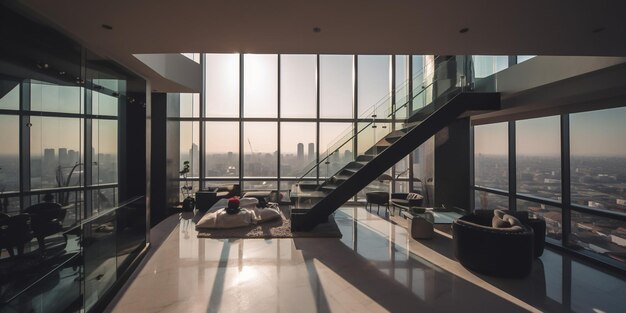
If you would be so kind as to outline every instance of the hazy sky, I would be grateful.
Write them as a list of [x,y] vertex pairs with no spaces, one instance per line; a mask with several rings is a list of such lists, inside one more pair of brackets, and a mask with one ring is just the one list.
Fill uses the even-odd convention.
[[[626,107],[570,114],[570,150],[572,156],[626,156]],[[516,151],[518,155],[530,155],[553,156],[560,155],[560,116],[547,117],[516,121]],[[481,125],[474,127],[475,137],[475,149],[476,153],[500,155],[506,155],[508,150],[507,145],[507,123],[497,123],[495,124]]]

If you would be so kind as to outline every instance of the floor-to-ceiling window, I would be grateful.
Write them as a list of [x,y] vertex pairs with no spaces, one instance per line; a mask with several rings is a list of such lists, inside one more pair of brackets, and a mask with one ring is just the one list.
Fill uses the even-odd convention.
[[[56,31],[13,12],[11,8],[0,5],[1,29],[20,29],[0,37],[0,52],[0,165],[0,312],[93,312],[114,284],[146,245],[145,177],[128,177],[145,173],[145,159],[136,157],[132,163],[127,157],[129,147],[139,150],[145,143],[145,108],[146,82],[108,60],[102,58]],[[131,180],[143,186],[130,185]]]
[[[412,65],[417,56],[361,55],[269,54],[204,54],[202,58],[205,85],[203,94],[180,94],[180,113],[169,120],[180,121],[180,164],[188,160],[192,167],[187,179],[194,187],[210,187],[222,184],[241,183],[243,190],[278,189],[284,192],[300,179],[315,181],[329,177],[392,130],[402,128],[411,106],[409,99],[422,91],[424,66],[432,65],[433,58],[419,56],[420,64],[416,67]],[[398,191],[408,191],[409,169],[414,159],[421,168],[432,168],[424,163],[433,161],[431,157],[406,158],[393,169]],[[419,68],[419,73],[413,73],[413,67]]]
[[475,209],[507,208],[531,212],[546,219],[548,241],[606,261],[620,267],[624,267],[626,251],[626,234],[624,227],[626,220],[626,149],[623,144],[626,131],[623,121],[626,116],[626,107],[615,108],[565,114],[474,126],[474,181]]

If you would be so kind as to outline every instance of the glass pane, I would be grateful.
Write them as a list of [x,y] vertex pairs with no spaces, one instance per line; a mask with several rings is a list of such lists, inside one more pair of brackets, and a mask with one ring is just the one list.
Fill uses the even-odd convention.
[[474,185],[479,186],[494,188],[506,191],[508,190],[508,123],[502,123],[474,126]]
[[[414,181],[412,186],[409,185],[409,190],[413,191],[418,190],[424,197],[424,205],[432,205],[434,200],[434,187],[435,141],[433,136],[423,144],[412,152],[413,174]],[[418,179],[423,182],[419,183]]]
[[[316,123],[281,123],[281,177],[299,177],[304,174],[305,168],[308,164],[316,160],[316,151],[315,147],[316,135]],[[315,176],[315,172],[313,172],[306,176]]]
[[199,177],[199,122],[180,121],[180,164],[182,169],[184,161],[190,161],[190,171],[187,178]]
[[244,147],[244,177],[277,177],[277,123],[273,122],[244,122],[244,129],[243,143]]
[[205,114],[209,117],[239,117],[239,106],[240,58],[239,54],[206,54],[205,73],[205,97],[206,103]]
[[316,64],[317,60],[315,55],[281,55],[281,113],[281,117],[296,118],[315,118],[317,114],[317,81]]
[[242,194],[248,191],[259,190],[276,190],[278,189],[278,185],[277,181],[244,181],[243,184],[243,192]]
[[208,177],[239,177],[239,122],[205,122],[205,128],[206,136],[205,175]]
[[16,214],[20,212],[21,208],[20,200],[19,197],[2,197],[4,198],[0,198],[0,212],[8,214]]
[[412,58],[412,74],[411,72],[413,82],[412,89],[412,105],[414,111],[430,103],[432,99],[433,88],[429,87],[432,85],[435,72],[435,56],[431,55],[413,55]]
[[[408,81],[410,78],[409,60],[409,56],[395,56],[395,84],[394,88],[395,92],[395,98],[396,108],[400,107],[405,104],[408,100],[409,94],[409,86]],[[405,109],[403,109],[396,111],[396,118],[399,119],[407,118],[408,106],[405,106]]]
[[0,81],[0,109],[15,110],[19,110],[20,92],[20,81],[14,81],[2,79]]
[[502,209],[506,210],[508,207],[508,201],[509,201],[508,197],[498,195],[482,191],[475,191],[475,198],[474,209],[492,210],[497,209]]
[[354,72],[353,68],[354,64],[352,55],[320,55],[320,116],[323,118],[349,118],[353,117],[353,105],[354,89],[353,78]]
[[378,143],[384,137],[391,132],[391,123],[364,123],[362,122],[358,124],[359,133],[357,139],[358,146],[357,155],[363,155],[368,150]]
[[123,206],[118,209],[116,213],[117,235],[116,241],[117,254],[117,258],[116,262],[118,267],[118,272],[126,270],[128,268],[130,261],[134,260],[137,253],[145,246],[146,238],[146,222],[145,198],[143,198]]
[[36,111],[58,112],[67,113],[80,113],[82,100],[80,87],[72,86],[61,86],[33,80],[31,83],[31,110]]
[[516,121],[516,132],[517,192],[560,201],[561,193],[560,152],[560,116],[554,116],[541,118]]
[[517,58],[517,62],[518,64],[533,58],[537,56],[535,55],[518,55]]
[[81,185],[83,180],[82,157],[82,140],[83,136],[82,119],[32,116],[31,119],[30,138],[31,160],[31,188],[34,189],[73,186]]
[[19,116],[0,115],[0,193],[8,191],[19,191],[19,135]]
[[354,160],[353,139],[344,144],[343,140],[350,138],[350,135],[344,136],[345,135],[352,132],[353,127],[353,123],[328,123],[320,123],[320,158],[324,158],[330,154],[333,154],[321,165],[320,172],[320,177],[324,178],[334,174],[346,164]]
[[180,117],[199,117],[200,99],[200,95],[197,93],[180,93]]
[[244,57],[244,117],[277,117],[278,89],[278,59],[276,54],[264,55],[246,54]]
[[626,125],[623,121],[626,117],[626,107],[581,113],[570,114],[571,181],[572,203],[597,208],[626,213],[626,147],[623,143],[626,135]]
[[[98,120],[96,119],[92,121],[93,128],[92,133],[92,158],[93,162],[92,167],[92,184],[116,183],[118,171],[117,164],[118,122],[115,120]],[[59,158],[61,159],[61,149]]]
[[507,68],[508,68],[508,56],[492,56],[484,55],[482,56],[478,55],[473,56],[475,77],[478,78],[483,78],[494,74]]
[[[94,90],[91,95],[91,113],[95,115],[106,115],[117,116],[118,108],[119,105],[118,98],[113,96],[114,92],[119,95],[117,91],[105,90],[108,94],[104,92],[98,92]],[[104,87],[100,87],[99,90],[104,89]],[[115,86],[116,90],[117,90],[118,86]],[[93,83],[96,83],[95,79]],[[98,81],[102,83],[102,80]],[[118,82],[114,80],[114,82]]]
[[113,212],[102,216],[91,222],[85,224],[83,230],[83,241],[91,244],[84,246],[83,252],[85,269],[84,272],[85,309],[88,310],[106,293],[116,280],[117,273],[116,254],[116,219],[115,212]]
[[98,189],[90,191],[91,193],[92,206],[92,210],[91,214],[94,215],[107,210],[117,207],[118,203],[118,192],[117,188],[105,188],[103,189]]
[[381,108],[380,112],[388,112],[388,109],[391,105],[390,101],[391,75],[390,56],[358,55],[358,116],[363,118],[367,114],[369,116],[374,107]]
[[624,229],[624,222],[619,220],[602,217],[580,212],[571,211],[571,226],[570,245],[576,248],[581,248],[613,259],[624,263],[624,248],[626,245],[626,232]]
[[[2,312],[15,312],[76,313],[81,312],[82,297],[81,292],[81,280],[79,278],[82,272],[82,268],[81,263],[77,254],[65,254],[48,260],[44,260],[44,262],[53,264],[59,268],[51,271],[45,271],[51,269],[49,266],[43,269],[34,262],[25,262],[21,259],[22,265],[16,266],[18,271],[24,271],[11,276],[15,277],[18,282],[2,281],[3,292],[0,300],[3,303]],[[33,286],[25,290],[23,289],[30,283],[35,283]],[[8,303],[4,302],[16,295],[18,296]],[[63,262],[67,262],[68,266],[64,266],[58,267]],[[38,276],[41,272],[45,272],[46,276]],[[24,290],[24,292],[18,295],[17,293]],[[34,280],[40,278],[39,282]]]
[[546,236],[557,240],[561,240],[562,234],[562,212],[560,208],[556,207],[523,200],[517,199],[517,211],[528,211],[542,218],[546,221]]

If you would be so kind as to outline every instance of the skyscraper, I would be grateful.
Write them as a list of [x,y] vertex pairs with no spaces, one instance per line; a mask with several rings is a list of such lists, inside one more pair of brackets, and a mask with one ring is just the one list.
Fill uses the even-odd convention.
[[302,143],[298,143],[297,146],[297,160],[299,161],[303,161],[304,159],[304,144]]
[[69,165],[68,152],[67,148],[59,148],[58,151],[59,164],[62,166],[66,166]]
[[315,144],[313,143],[309,143],[308,146],[308,157],[309,161],[315,160],[316,156],[315,155]]
[[192,147],[189,151],[190,164],[191,168],[190,176],[194,177],[198,177],[199,175],[199,148],[197,144],[193,143]]

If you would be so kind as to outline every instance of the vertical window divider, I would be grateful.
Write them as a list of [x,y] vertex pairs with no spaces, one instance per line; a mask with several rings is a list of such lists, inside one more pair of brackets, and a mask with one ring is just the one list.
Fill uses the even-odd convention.
[[[203,119],[205,116],[205,110],[206,100],[204,96],[204,91],[206,84],[206,73],[205,69],[206,59],[206,54],[202,53],[200,56],[200,65],[202,69],[202,88],[199,94],[199,110],[198,114],[199,128],[199,154],[198,158],[199,162],[199,189],[203,191],[205,184],[205,162],[206,146],[205,142],[206,138],[205,129],[205,123],[206,123]],[[193,95],[191,100],[193,101]],[[192,106],[193,109],[193,102]]]
[[[31,153],[30,145],[31,117],[29,113],[31,104],[31,81],[20,82],[20,90],[19,139],[19,143],[18,152],[20,157],[18,163],[20,176],[19,186],[20,196],[31,189],[30,181],[31,169],[30,157]],[[30,197],[19,196],[20,208],[24,208],[30,205]]]
[[[391,132],[395,131],[396,123],[396,114],[395,110],[396,106],[396,89],[395,91],[396,85],[396,55],[391,55],[391,66],[390,64],[391,69],[390,73],[391,73],[390,81],[391,101],[392,118],[391,127]],[[396,164],[391,169],[391,176],[392,178],[390,186],[390,191],[395,193],[396,180],[395,182]]]
[[571,228],[571,194],[570,151],[570,131],[569,114],[563,114],[559,117],[561,118],[560,128],[561,134],[561,180],[562,226],[562,244],[564,247],[568,245]]
[[281,173],[281,117],[282,119],[281,112],[281,54],[277,54],[277,81],[278,79],[277,86],[277,123],[276,128],[277,126],[277,183],[277,189],[280,193]]
[[319,182],[320,176],[319,161],[320,163],[320,132],[321,134],[320,127],[321,106],[320,95],[320,54],[316,54],[316,107],[317,105],[316,115],[316,162],[318,165],[316,168],[316,182]]
[[516,152],[516,121],[509,121],[508,124],[508,179],[509,183],[508,185],[509,199],[509,210],[513,211],[517,211],[517,204],[516,200],[517,190]]
[[244,131],[243,123],[244,109],[244,53],[240,53],[239,58],[239,121],[238,119],[239,125],[239,179],[240,189],[243,193],[244,162],[243,163],[244,157],[243,141]]
[[[358,96],[358,55],[353,55],[353,121],[354,119],[353,126],[353,159],[355,159],[358,154],[358,121],[359,117],[358,112],[359,101]],[[353,201],[357,201],[358,197],[356,194],[353,198]]]
[[469,184],[470,188],[469,187],[470,202],[469,204],[470,212],[474,212],[476,208],[475,205],[475,189],[473,188],[476,184],[475,183],[475,153],[474,134],[475,136],[474,129],[474,125],[471,125],[469,131],[469,149],[470,153],[469,157],[470,167],[470,174],[469,176],[470,180]]

